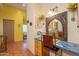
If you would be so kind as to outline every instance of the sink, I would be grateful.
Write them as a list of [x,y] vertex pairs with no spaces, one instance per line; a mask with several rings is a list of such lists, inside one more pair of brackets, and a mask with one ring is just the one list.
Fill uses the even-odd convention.
[[77,45],[73,44],[67,44],[71,47],[77,47]]
[[70,42],[60,41],[57,45],[57,47],[70,51],[75,53],[79,55],[79,44],[72,43]]
[[61,41],[63,42],[61,43],[63,47],[70,48],[74,48],[78,47],[78,45],[68,42]]

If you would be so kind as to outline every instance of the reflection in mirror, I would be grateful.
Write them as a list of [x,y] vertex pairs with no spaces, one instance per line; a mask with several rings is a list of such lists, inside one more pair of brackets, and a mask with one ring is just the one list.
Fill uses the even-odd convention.
[[57,31],[62,32],[63,31],[61,22],[58,20],[55,19],[51,21],[48,28],[49,34],[52,34],[52,32]]
[[49,23],[48,30],[49,34],[52,35],[53,35],[53,41],[55,38],[57,42],[61,37],[62,39],[63,33],[63,29],[62,24],[59,20],[55,19],[53,20]]

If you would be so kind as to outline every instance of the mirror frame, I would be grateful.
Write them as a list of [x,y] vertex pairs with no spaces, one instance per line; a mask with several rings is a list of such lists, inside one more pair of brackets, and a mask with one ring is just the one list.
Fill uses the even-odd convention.
[[49,27],[50,22],[55,19],[59,20],[61,22],[63,30],[63,37],[66,42],[68,37],[67,34],[68,34],[67,29],[68,29],[67,24],[67,11],[65,12],[63,12],[55,15],[51,17],[47,17],[46,20],[46,35],[49,35],[48,27]]

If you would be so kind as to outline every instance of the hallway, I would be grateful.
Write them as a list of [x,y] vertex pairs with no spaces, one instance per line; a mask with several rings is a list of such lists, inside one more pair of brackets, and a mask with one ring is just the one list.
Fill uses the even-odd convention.
[[7,44],[7,52],[0,53],[0,56],[32,56],[32,53],[28,50],[25,42],[21,43],[23,42],[17,42],[15,43],[11,43]]

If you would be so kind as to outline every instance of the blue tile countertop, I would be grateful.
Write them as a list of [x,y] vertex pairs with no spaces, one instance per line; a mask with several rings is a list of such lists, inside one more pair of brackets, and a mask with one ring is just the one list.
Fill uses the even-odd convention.
[[63,41],[58,42],[56,43],[56,47],[69,51],[75,54],[75,55],[79,55],[79,44],[77,44],[69,42]]

